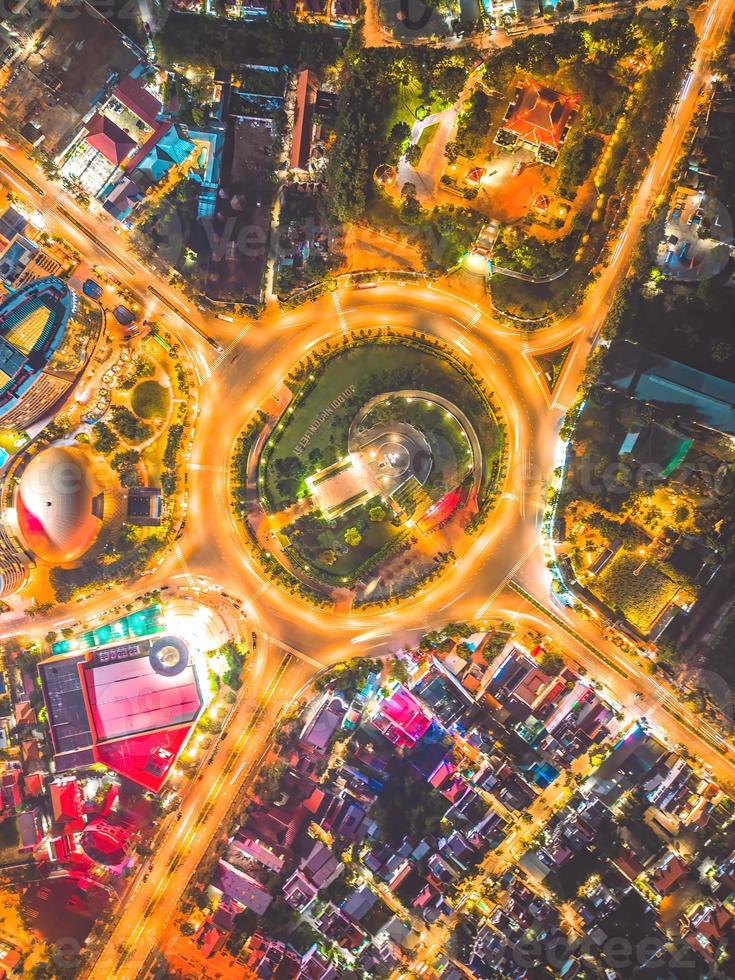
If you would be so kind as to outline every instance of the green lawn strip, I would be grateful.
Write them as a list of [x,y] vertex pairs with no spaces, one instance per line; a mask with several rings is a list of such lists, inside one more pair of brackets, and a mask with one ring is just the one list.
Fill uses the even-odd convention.
[[437,122],[424,127],[420,134],[419,138],[417,142],[419,146],[423,151],[431,140],[439,126],[439,122]]
[[[299,519],[288,530],[290,544],[286,551],[291,561],[310,571],[316,571],[320,577],[335,584],[342,583],[345,578],[352,582],[379,561],[387,557],[406,535],[405,529],[393,526],[389,521],[373,522],[368,518],[369,510],[379,499],[374,498],[335,519],[318,524],[312,519]],[[363,538],[356,546],[345,545],[344,532],[350,527],[357,527]],[[336,559],[331,565],[323,561],[323,553],[335,551]]]
[[[441,395],[454,403],[468,416],[486,450],[485,483],[492,467],[492,459],[500,441],[497,425],[480,392],[458,367],[440,353],[411,338],[382,339],[328,354],[313,370],[316,379],[297,392],[290,406],[293,410],[279,425],[264,452],[261,462],[261,473],[265,474],[266,496],[273,509],[283,509],[295,500],[302,487],[304,477],[333,462],[347,451],[347,433],[351,422],[360,406],[375,394],[412,386]],[[340,398],[344,399],[336,408],[329,407]],[[278,468],[292,471],[285,475]],[[304,447],[301,441],[308,437],[308,441]]]
[[312,485],[315,486],[319,485],[332,477],[351,468],[352,464],[351,460],[345,460],[339,465],[332,467],[320,474],[318,478],[312,480]]

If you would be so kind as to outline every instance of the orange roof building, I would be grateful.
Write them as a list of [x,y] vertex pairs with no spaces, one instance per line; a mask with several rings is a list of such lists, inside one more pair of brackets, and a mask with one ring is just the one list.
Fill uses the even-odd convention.
[[295,120],[293,129],[290,162],[291,169],[305,170],[308,166],[312,148],[313,120],[313,114],[317,96],[319,84],[318,76],[312,71],[304,68],[298,75],[296,94]]
[[510,105],[495,142],[507,147],[514,139],[535,148],[543,162],[554,162],[567,135],[571,121],[579,106],[578,97],[559,93],[531,79],[517,85],[514,101]]

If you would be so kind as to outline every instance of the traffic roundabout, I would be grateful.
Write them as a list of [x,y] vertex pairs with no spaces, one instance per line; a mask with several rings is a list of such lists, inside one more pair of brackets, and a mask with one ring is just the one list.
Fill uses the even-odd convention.
[[262,566],[282,585],[318,605],[334,604],[352,610],[380,608],[412,596],[442,575],[490,516],[506,475],[505,422],[490,379],[480,375],[473,364],[437,336],[386,327],[341,334],[321,345],[289,371],[277,413],[260,411],[247,422],[236,445],[235,468],[241,479],[233,498],[236,513]]

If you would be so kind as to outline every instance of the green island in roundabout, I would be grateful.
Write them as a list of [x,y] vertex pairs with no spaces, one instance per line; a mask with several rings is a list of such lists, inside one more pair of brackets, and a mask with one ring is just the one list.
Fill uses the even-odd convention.
[[467,547],[469,537],[484,523],[498,497],[505,472],[505,428],[494,395],[472,365],[445,344],[418,333],[401,333],[384,328],[331,342],[301,361],[287,379],[287,395],[280,400],[280,415],[257,414],[242,431],[233,459],[233,503],[261,563],[284,587],[321,605],[380,606],[414,594],[432,580]]

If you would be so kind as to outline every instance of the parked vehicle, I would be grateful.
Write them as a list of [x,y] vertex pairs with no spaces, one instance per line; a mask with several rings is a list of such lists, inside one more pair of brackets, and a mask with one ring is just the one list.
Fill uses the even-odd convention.
[[119,305],[112,311],[115,318],[120,324],[126,327],[132,325],[135,321],[135,314],[127,307],[123,305]]
[[87,296],[95,300],[99,300],[103,294],[103,288],[96,280],[89,278],[85,280],[82,286],[82,292]]

